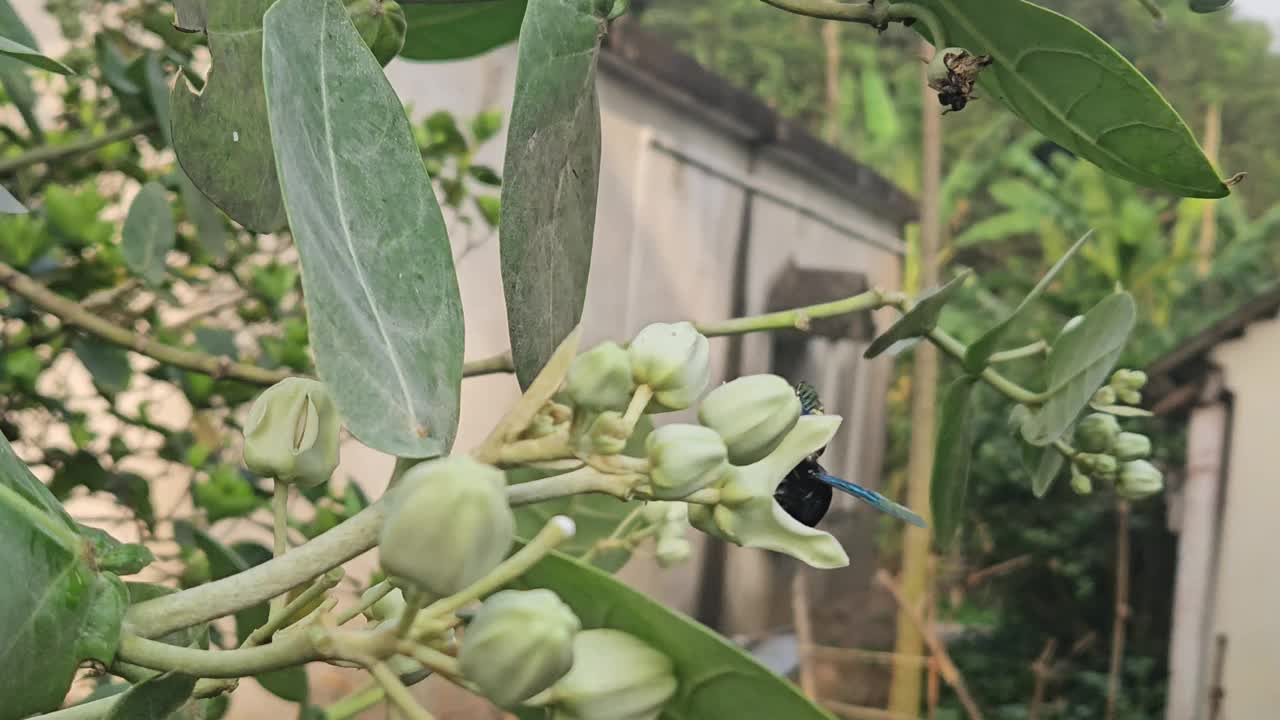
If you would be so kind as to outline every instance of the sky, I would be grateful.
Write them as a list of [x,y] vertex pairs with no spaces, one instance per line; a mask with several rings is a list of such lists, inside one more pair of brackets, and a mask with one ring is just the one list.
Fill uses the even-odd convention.
[[1270,21],[1275,26],[1280,27],[1280,0],[1236,0],[1233,6],[1239,14],[1246,16]]

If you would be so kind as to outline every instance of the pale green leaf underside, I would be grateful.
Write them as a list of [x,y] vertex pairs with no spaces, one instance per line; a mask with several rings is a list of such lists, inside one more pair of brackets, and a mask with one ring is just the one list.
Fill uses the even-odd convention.
[[[936,13],[946,30],[948,44],[991,56],[995,63],[981,74],[980,86],[1053,141],[1110,172],[1133,182],[1190,197],[1220,198],[1229,192],[1184,122],[1146,78],[1120,54],[1087,29],[1067,17],[1022,0],[916,0]],[[926,33],[923,22],[913,26]]]
[[932,524],[939,547],[945,549],[953,539],[963,517],[965,507],[972,450],[972,395],[976,380],[971,377],[961,377],[954,381],[945,394],[939,420],[930,488]]
[[500,243],[502,273],[514,367],[522,387],[527,387],[565,337],[580,321],[586,293],[593,241],[600,163],[600,115],[595,85],[597,55],[605,21],[593,13],[592,0],[531,0],[521,31],[515,96],[508,133],[501,200]]
[[75,73],[69,67],[57,61],[22,43],[0,35],[0,55],[13,58],[33,67],[64,75],[70,75]]
[[350,431],[368,446],[404,458],[432,457],[450,448],[458,421],[463,345],[462,308],[445,225],[402,105],[337,0],[280,0],[266,16],[263,58],[272,138],[292,232],[300,254],[311,344],[319,376],[330,388]]

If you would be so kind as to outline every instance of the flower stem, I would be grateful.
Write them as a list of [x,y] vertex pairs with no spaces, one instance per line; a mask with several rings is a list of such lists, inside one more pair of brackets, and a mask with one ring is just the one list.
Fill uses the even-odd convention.
[[389,580],[382,580],[363,594],[359,603],[336,616],[335,623],[340,626],[350,621],[380,601],[394,589]]
[[241,648],[250,648],[261,644],[270,638],[287,623],[288,619],[294,616],[297,612],[340,583],[345,574],[341,567],[332,569],[321,576],[301,594],[284,606],[280,613],[268,619],[266,623],[252,631],[242,644]]
[[637,505],[614,529],[607,538],[596,541],[579,559],[585,563],[590,563],[600,551],[607,548],[609,544],[618,540],[641,515],[645,508],[645,503]]
[[997,364],[1035,356],[1042,354],[1048,354],[1050,347],[1048,343],[1041,339],[1022,347],[1010,349],[992,354],[988,360],[988,364]]
[[508,502],[513,506],[532,504],[567,496],[588,493],[601,493],[624,499],[631,493],[635,476],[605,473],[593,467],[586,466],[575,470],[550,477],[509,486],[507,490]]
[[323,656],[313,645],[308,633],[299,633],[266,645],[250,648],[220,651],[212,651],[166,644],[125,632],[121,635],[116,658],[123,661],[162,672],[172,671],[204,678],[238,678],[293,666],[319,659]]
[[432,648],[410,641],[401,641],[396,649],[399,654],[411,657],[427,668],[453,679],[461,679],[461,671],[457,659]]
[[[1005,377],[993,368],[987,367],[981,372],[981,377],[985,382],[1012,401],[1030,406],[1041,406],[1049,398],[1048,394],[1034,392],[1023,387]],[[963,362],[967,349],[965,345],[942,329],[936,327],[928,333],[928,339],[943,351],[957,360]]]
[[573,521],[566,516],[554,516],[537,535],[522,548],[502,562],[485,576],[457,594],[441,599],[430,605],[423,612],[419,625],[426,626],[429,621],[454,612],[470,603],[495,591],[520,576],[549,553],[563,541],[572,537],[576,531]]
[[623,420],[632,433],[635,427],[644,411],[653,397],[654,393],[653,388],[646,384],[641,384],[636,389],[624,415]]
[[392,703],[411,720],[434,720],[432,715],[417,702],[392,670],[383,662],[376,662],[369,666],[369,671],[385,692],[388,700]]
[[386,696],[385,691],[381,685],[374,681],[348,695],[323,709],[324,720],[347,720],[382,701]]
[[794,329],[804,331],[808,330],[812,320],[839,316],[904,303],[906,298],[900,293],[874,289],[864,293],[840,300],[755,316],[742,317],[714,323],[700,323],[695,325],[698,331],[708,337],[735,335],[764,331]]
[[[288,552],[288,502],[291,485],[277,479],[274,484],[272,503],[273,519],[273,554],[276,559],[282,557]],[[280,594],[272,598],[270,605],[269,622],[273,620],[282,621],[281,616],[288,601],[287,594]]]

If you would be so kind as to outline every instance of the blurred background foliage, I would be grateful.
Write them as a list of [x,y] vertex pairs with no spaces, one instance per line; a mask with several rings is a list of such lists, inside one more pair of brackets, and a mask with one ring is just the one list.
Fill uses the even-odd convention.
[[[943,279],[966,267],[978,271],[970,292],[947,308],[941,323],[964,340],[973,340],[992,318],[1007,313],[1066,248],[1092,227],[1096,234],[1049,291],[1010,346],[1054,337],[1068,319],[1085,311],[1120,283],[1134,295],[1141,310],[1140,323],[1120,365],[1140,368],[1275,283],[1280,263],[1280,158],[1269,139],[1280,118],[1280,86],[1260,79],[1280,75],[1275,39],[1264,24],[1226,15],[1194,15],[1183,2],[1163,2],[1166,18],[1159,24],[1137,1],[1037,0],[1095,30],[1146,74],[1205,142],[1213,113],[1220,119],[1219,168],[1225,177],[1244,170],[1249,177],[1206,215],[1206,202],[1154,193],[1108,175],[1045,140],[990,99],[945,117],[942,213],[944,222]],[[1042,502],[1033,501],[1026,467],[1002,402],[988,392],[980,395],[966,541],[939,562],[936,580],[940,619],[951,635],[949,647],[979,705],[1001,720],[1027,718],[1036,678],[1031,666],[1052,639],[1057,659],[1038,718],[1098,718],[1105,701],[1114,602],[1116,514],[1109,495],[1076,496],[1062,477]],[[777,15],[757,0],[712,0],[691,6],[679,0],[645,0],[640,21],[739,86],[761,95],[775,108],[913,193],[919,188],[922,47],[913,33],[893,27],[879,37],[861,27],[831,27],[809,18]],[[1131,513],[1131,619],[1117,718],[1152,718],[1163,714],[1176,539],[1167,528],[1166,495],[1135,505]],[[898,359],[884,484],[891,497],[902,496],[910,444],[910,355]],[[1176,491],[1185,440],[1172,424],[1148,419],[1125,422],[1151,436],[1172,488]],[[944,687],[937,718],[963,718],[959,703]],[[894,567],[898,538],[886,523],[881,562]],[[943,383],[957,369],[943,363]],[[908,257],[908,287],[916,270]]]

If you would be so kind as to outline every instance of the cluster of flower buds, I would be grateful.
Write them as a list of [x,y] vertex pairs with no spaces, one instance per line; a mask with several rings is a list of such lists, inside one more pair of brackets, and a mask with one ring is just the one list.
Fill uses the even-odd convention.
[[1141,390],[1147,382],[1147,376],[1143,371],[1120,369],[1113,373],[1108,384],[1097,391],[1090,402],[1096,408],[1106,408],[1119,405],[1138,406],[1142,404],[1142,397]]
[[1072,487],[1078,494],[1087,494],[1092,491],[1094,481],[1114,482],[1117,494],[1128,499],[1138,500],[1160,492],[1163,487],[1162,473],[1148,461],[1152,450],[1150,440],[1142,434],[1122,431],[1115,416],[1105,413],[1093,413],[1081,419],[1075,430],[1074,439],[1078,452],[1072,458]]
[[274,478],[278,482],[297,484],[300,488],[311,488],[329,480],[339,461],[341,418],[326,387],[318,381],[302,378],[287,378],[270,387],[257,397],[251,407],[244,431],[244,457],[246,466],[257,475]]

